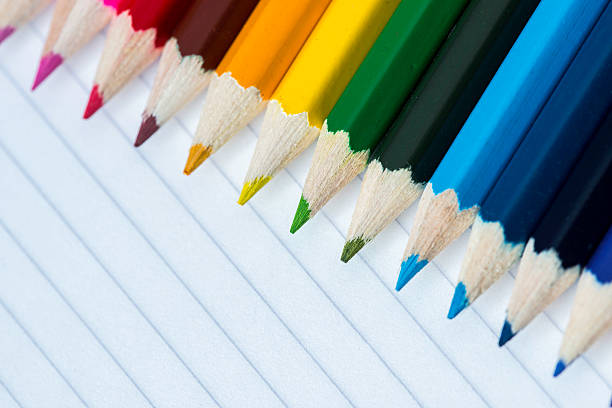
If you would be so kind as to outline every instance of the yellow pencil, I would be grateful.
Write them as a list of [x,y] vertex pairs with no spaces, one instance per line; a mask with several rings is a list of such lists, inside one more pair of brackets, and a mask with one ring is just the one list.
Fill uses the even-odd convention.
[[266,112],[263,125],[238,203],[243,205],[278,172],[310,145],[316,138],[325,119],[397,6],[401,0],[361,0],[358,5],[353,0],[333,0],[272,96]]

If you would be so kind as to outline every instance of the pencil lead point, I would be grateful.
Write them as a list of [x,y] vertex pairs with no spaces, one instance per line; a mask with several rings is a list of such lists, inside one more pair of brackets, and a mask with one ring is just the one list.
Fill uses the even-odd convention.
[[463,282],[459,282],[455,289],[450,308],[447,317],[451,319],[455,318],[459,313],[469,306],[470,303],[466,295],[466,288]]
[[566,368],[567,367],[564,361],[563,360],[559,360],[557,363],[553,376],[556,377],[560,375]]
[[98,85],[94,85],[90,94],[89,100],[83,118],[88,119],[103,106],[104,102],[103,98],[99,90]]
[[238,204],[243,205],[247,202],[264,186],[270,181],[271,177],[258,177],[252,181],[244,183],[240,196],[238,200]]
[[184,175],[189,175],[199,167],[212,153],[212,146],[205,146],[199,143],[198,143],[191,146],[186,164],[184,170]]
[[356,238],[346,242],[343,249],[341,257],[342,262],[346,263],[354,256],[365,246],[366,242],[363,238]]
[[512,330],[512,325],[506,320],[505,320],[499,340],[499,344],[498,342],[499,348],[503,346],[517,334]]
[[7,38],[12,35],[15,31],[15,27],[10,26],[7,26],[0,28],[0,44]]
[[310,218],[311,211],[310,210],[308,201],[301,196],[290,230],[291,233],[293,234],[307,222]]
[[38,70],[34,82],[32,86],[32,92],[58,67],[63,63],[63,59],[61,55],[51,52],[49,52],[42,57],[39,63]]
[[141,123],[139,131],[136,139],[134,145],[135,147],[139,147],[141,145],[151,137],[159,128],[159,126],[154,115],[147,115]]
[[400,291],[416,274],[428,264],[428,260],[422,260],[418,261],[419,255],[414,253],[402,262],[400,272],[396,286],[396,291]]

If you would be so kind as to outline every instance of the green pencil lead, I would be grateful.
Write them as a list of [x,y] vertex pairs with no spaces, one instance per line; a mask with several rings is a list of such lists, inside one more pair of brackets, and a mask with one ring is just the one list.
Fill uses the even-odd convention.
[[310,219],[310,214],[311,212],[309,207],[309,203],[305,200],[303,196],[301,196],[300,200],[290,231],[293,234],[300,228]]
[[346,263],[363,248],[366,243],[365,239],[360,238],[356,238],[346,242],[341,256],[341,261]]

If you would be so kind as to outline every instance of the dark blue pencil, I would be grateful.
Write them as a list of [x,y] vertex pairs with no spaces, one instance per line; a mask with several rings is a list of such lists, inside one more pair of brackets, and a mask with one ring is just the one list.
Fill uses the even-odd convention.
[[501,176],[484,201],[471,233],[467,251],[461,270],[448,317],[453,318],[501,277],[520,257],[527,241],[581,154],[584,148],[597,129],[612,102],[610,83],[612,76],[612,5],[608,5],[567,70]]
[[573,304],[570,320],[566,329],[559,355],[560,357],[554,372],[555,376],[559,375],[565,368],[587,349],[607,330],[612,327],[612,227],[608,232],[591,259],[580,280]]
[[612,222],[612,211],[610,211],[610,193],[612,189],[612,108],[608,110],[607,116],[544,217],[540,222],[528,243],[520,263],[515,285],[508,307],[507,316],[500,339],[500,346],[508,341],[576,280],[581,270],[587,263]]

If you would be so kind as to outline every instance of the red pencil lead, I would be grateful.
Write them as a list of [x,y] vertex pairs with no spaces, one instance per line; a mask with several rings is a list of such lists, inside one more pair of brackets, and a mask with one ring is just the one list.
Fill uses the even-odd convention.
[[148,115],[142,122],[136,139],[134,145],[135,147],[139,147],[141,145],[156,132],[160,128],[154,115]]
[[36,89],[57,67],[63,63],[63,59],[61,55],[50,52],[42,57],[40,61],[39,66],[34,82],[32,86],[32,91]]
[[87,107],[84,114],[83,118],[86,119],[90,118],[95,112],[103,106],[104,102],[103,98],[98,89],[98,85],[95,85],[92,90],[89,99]]

